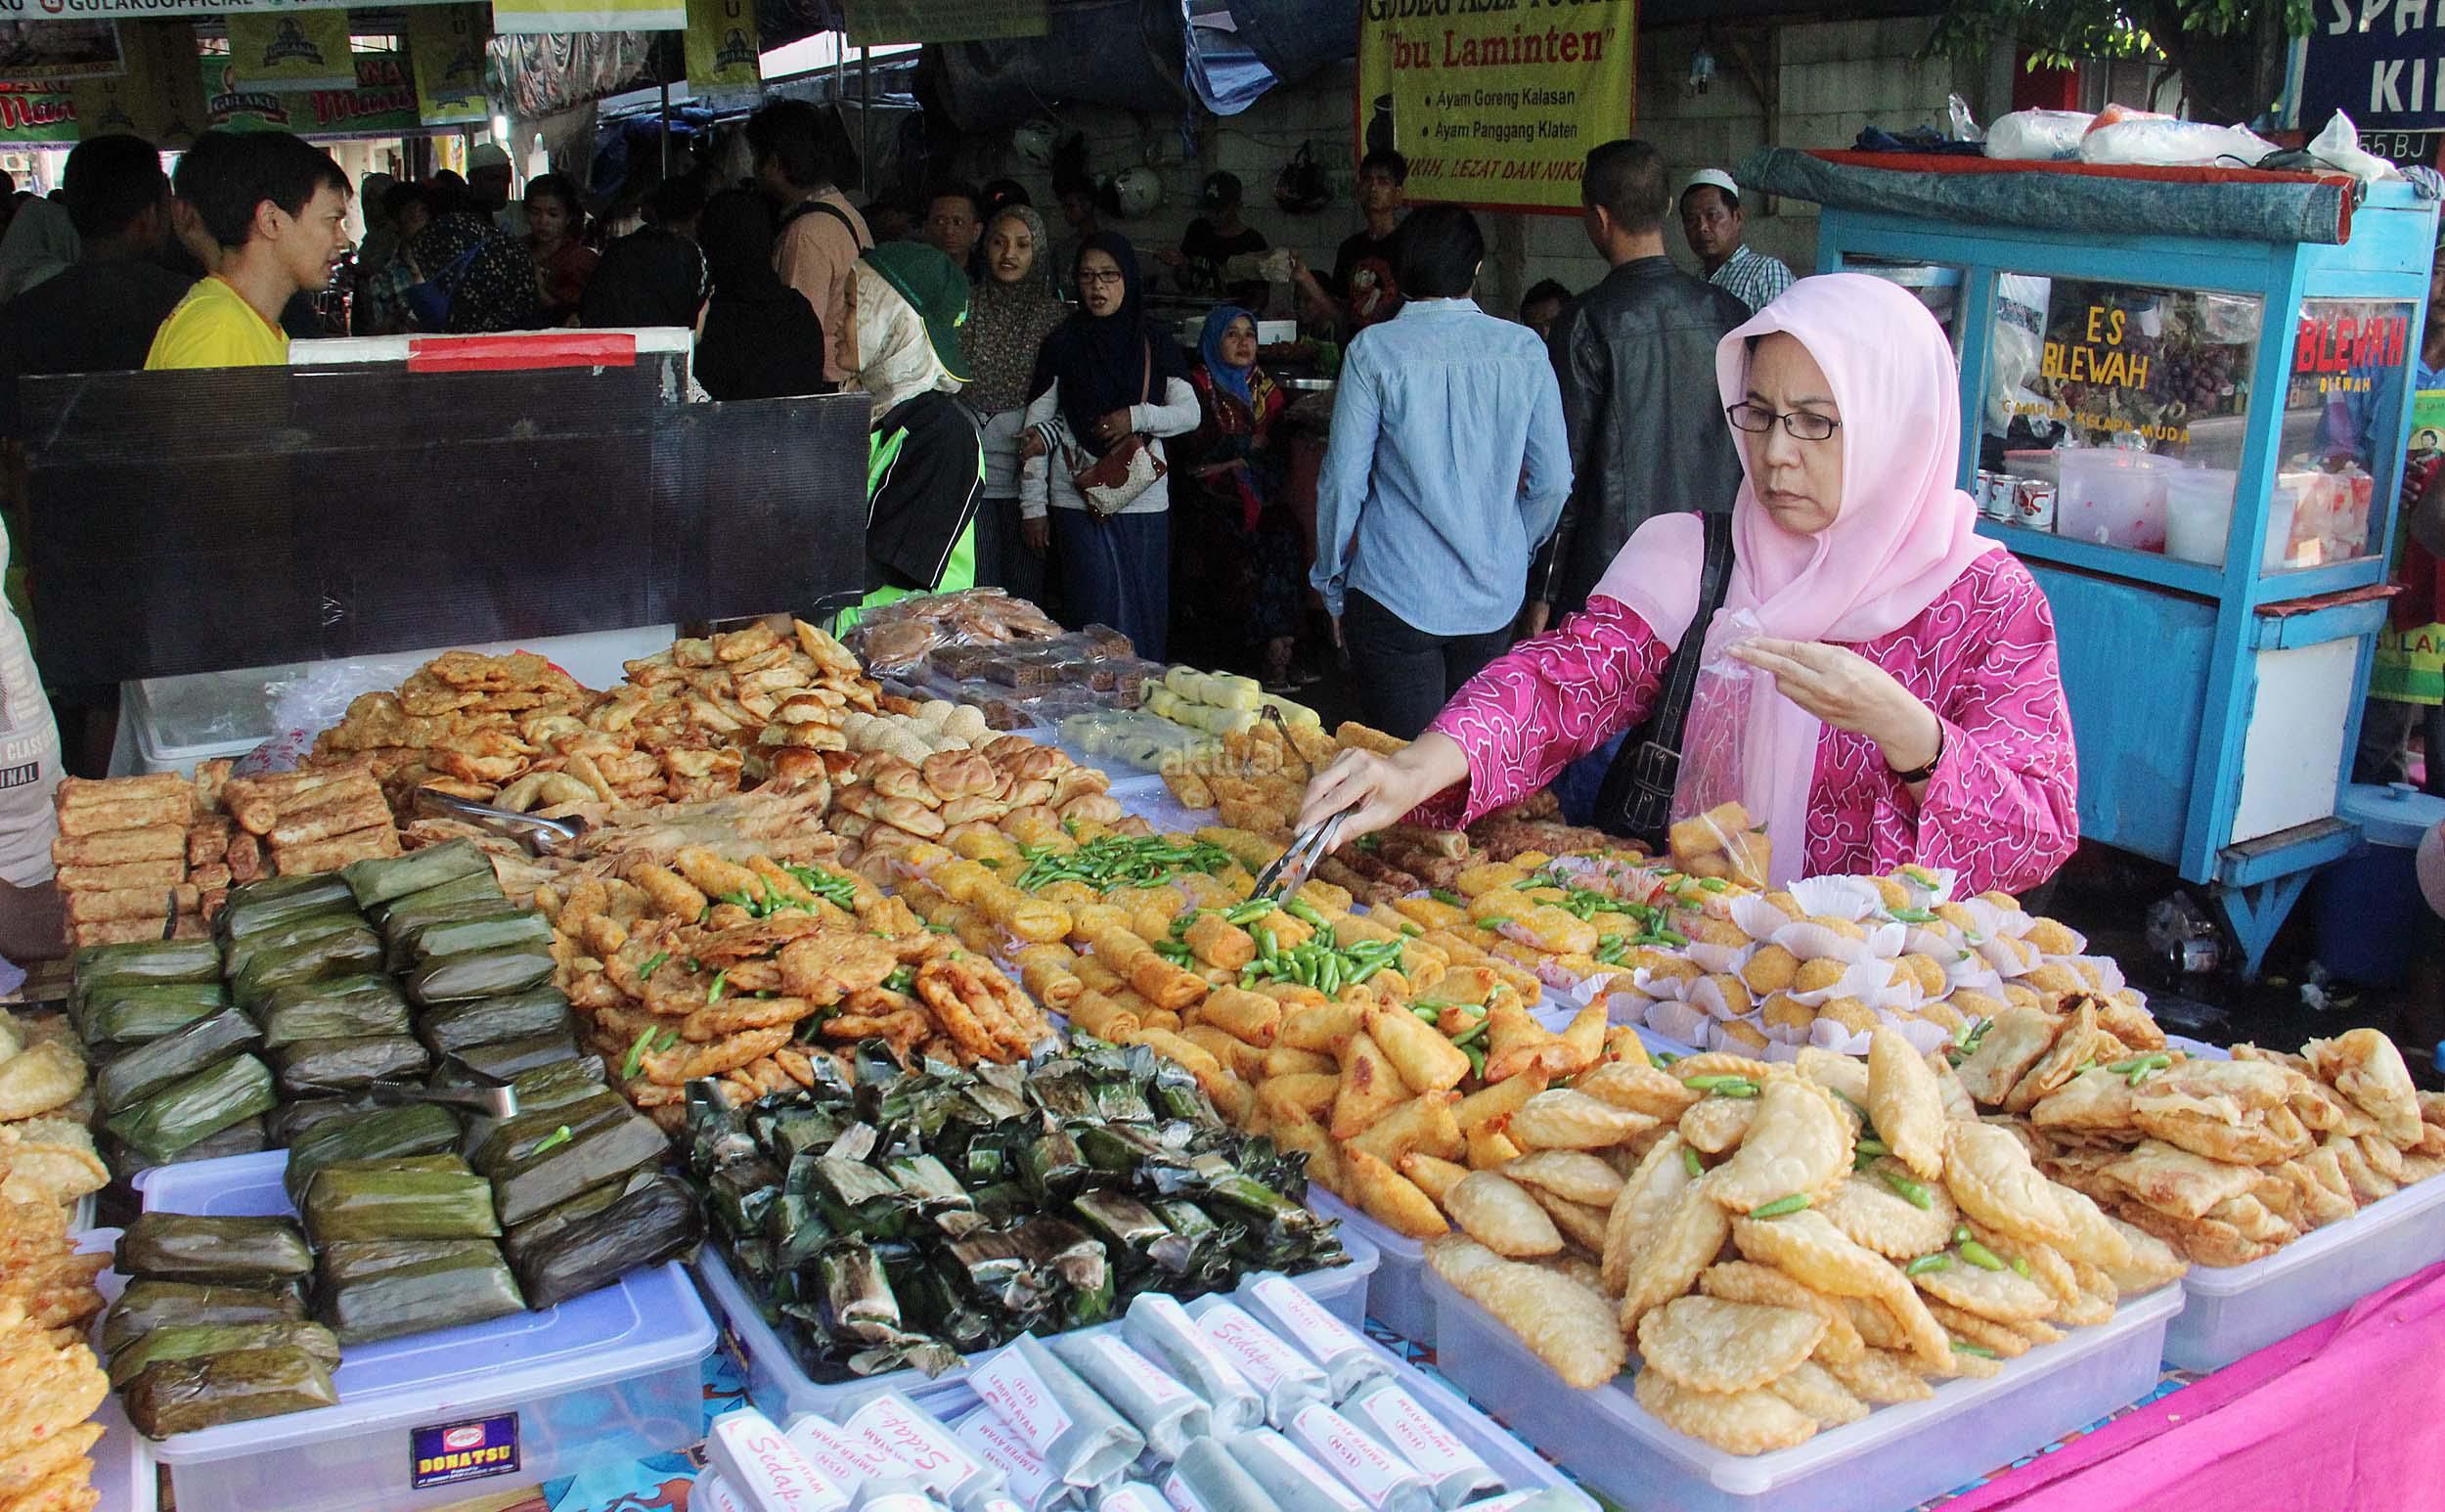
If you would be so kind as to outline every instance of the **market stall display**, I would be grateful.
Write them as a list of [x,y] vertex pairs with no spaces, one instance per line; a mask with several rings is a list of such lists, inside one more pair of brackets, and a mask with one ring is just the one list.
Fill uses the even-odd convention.
[[900,1069],[891,1059],[860,1057],[854,1076],[826,1063],[816,1085],[729,1107],[708,1083],[690,1090],[687,1143],[691,1174],[705,1191],[733,1276],[816,1383],[906,1372],[918,1381],[961,1367],[961,1357],[1032,1331],[1048,1335],[1111,1320],[1141,1293],[1188,1298],[1232,1287],[1247,1269],[1310,1272],[1348,1262],[1332,1228],[1300,1204],[1306,1188],[1302,1158],[1230,1131],[1187,1072],[1147,1049],[1088,1045],[1005,1067]]
[[54,1200],[0,1200],[0,1356],[8,1361],[8,1410],[0,1416],[0,1506],[35,1512],[93,1512],[100,1500],[92,1483],[105,1426],[91,1420],[108,1396],[109,1383],[82,1334],[86,1322],[103,1308],[94,1276],[108,1265],[109,1256],[78,1254],[67,1232],[66,1213]]

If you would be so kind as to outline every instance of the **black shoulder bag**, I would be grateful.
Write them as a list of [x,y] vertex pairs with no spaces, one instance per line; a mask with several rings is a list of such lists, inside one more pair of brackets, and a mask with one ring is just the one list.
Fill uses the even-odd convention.
[[1707,632],[1726,596],[1733,561],[1732,517],[1728,512],[1702,512],[1705,548],[1697,610],[1664,670],[1659,699],[1644,724],[1631,730],[1608,768],[1600,787],[1595,816],[1597,828],[1642,845],[1652,854],[1664,854],[1669,823],[1669,809],[1676,785],[1684,729],[1702,661]]

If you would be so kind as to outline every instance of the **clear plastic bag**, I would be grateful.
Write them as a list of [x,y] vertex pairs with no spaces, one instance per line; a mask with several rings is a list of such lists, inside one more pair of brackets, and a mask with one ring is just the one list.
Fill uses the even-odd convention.
[[1694,876],[1721,878],[1756,888],[1765,886],[1769,855],[1765,833],[1756,828],[1745,805],[1748,734],[1754,696],[1762,679],[1770,683],[1772,676],[1729,655],[1732,646],[1763,633],[1754,612],[1742,610],[1717,616],[1708,634],[1690,709],[1682,733],[1680,761],[1670,810],[1670,855],[1674,867]]
[[2037,160],[2042,161],[2071,158],[2077,156],[2081,139],[2095,118],[2088,112],[2040,110],[2012,111],[1990,123],[1985,139],[1986,156],[1992,159]]
[[2078,152],[2080,161],[2096,164],[2165,166],[2251,166],[2277,151],[2276,146],[2241,125],[2221,126],[2139,112],[2127,112],[2122,118],[2109,122],[2102,118],[2081,139]]
[[321,662],[303,666],[292,678],[271,685],[272,735],[237,762],[233,775],[244,777],[294,770],[311,750],[318,733],[340,725],[354,699],[370,692],[395,690],[435,653],[424,652]]

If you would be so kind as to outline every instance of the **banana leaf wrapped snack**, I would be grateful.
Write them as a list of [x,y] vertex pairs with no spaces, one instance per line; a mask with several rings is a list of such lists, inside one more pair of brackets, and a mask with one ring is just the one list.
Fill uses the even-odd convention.
[[266,1047],[275,1049],[300,1041],[412,1034],[416,1025],[406,1000],[388,976],[363,974],[295,985],[273,992],[256,1012]]
[[232,889],[215,923],[216,933],[223,942],[242,940],[298,918],[356,907],[344,881],[338,874],[323,873],[292,877],[270,878]]
[[587,1202],[587,1193],[542,1215],[521,1226],[543,1231],[514,1245],[513,1264],[529,1305],[541,1310],[609,1283],[630,1269],[656,1265],[693,1248],[704,1233],[701,1208],[693,1194],[676,1178],[656,1174],[631,1182],[600,1207],[560,1217],[563,1208]]
[[178,982],[195,983],[217,981],[221,975],[220,952],[208,941],[147,942],[83,947],[75,952],[72,960],[76,995],[107,985]]
[[231,979],[232,991],[240,1005],[257,1012],[275,990],[303,983],[378,971],[383,961],[382,945],[370,926],[357,918],[333,931],[286,948],[270,949],[253,955]]
[[305,1317],[304,1304],[292,1288],[278,1289],[214,1286],[139,1278],[130,1281],[105,1317],[102,1339],[103,1351],[113,1357],[141,1338],[167,1327],[299,1321]]
[[227,1007],[151,1042],[123,1049],[99,1067],[94,1080],[97,1107],[108,1117],[261,1042],[259,1028],[246,1014],[233,1007]]
[[379,1082],[407,1080],[422,1076],[430,1067],[430,1056],[423,1045],[409,1034],[382,1036],[300,1040],[273,1051],[283,1091],[295,1097],[357,1091]]
[[512,1039],[467,1046],[451,1055],[452,1062],[490,1082],[512,1082],[529,1072],[580,1058],[581,1052],[571,1029],[562,1029]]
[[525,1310],[524,1298],[497,1244],[488,1239],[339,1241],[323,1249],[315,1304],[316,1316],[331,1327],[344,1346],[484,1321]]
[[301,1207],[315,1176],[326,1166],[338,1161],[392,1158],[441,1153],[453,1149],[460,1137],[459,1120],[447,1109],[429,1104],[417,1104],[332,1118],[297,1136],[291,1144],[283,1182],[292,1204]]
[[575,1023],[566,995],[547,985],[511,995],[445,1003],[426,1009],[416,1024],[416,1032],[437,1055],[449,1055],[476,1046],[558,1032],[573,1034]]
[[321,912],[287,919],[231,941],[224,949],[225,974],[233,981],[243,978],[260,957],[290,953],[323,939],[369,927],[361,914],[343,901]]
[[462,918],[434,920],[418,924],[392,937],[394,953],[404,953],[403,965],[471,954],[519,948],[549,949],[553,940],[552,924],[540,912],[504,903],[490,912]]
[[145,1044],[226,1008],[230,1002],[219,982],[127,982],[102,985],[70,1001],[70,1018],[83,1042],[90,1046]]
[[171,1161],[190,1146],[241,1121],[269,1111],[276,1103],[271,1070],[251,1054],[239,1054],[176,1082],[111,1116],[105,1126],[109,1134],[139,1155],[156,1162]]
[[510,902],[489,869],[417,892],[367,910],[367,913],[386,939],[396,939],[422,923],[444,917],[470,917],[498,912]]
[[157,1327],[112,1355],[108,1369],[112,1389],[122,1390],[152,1364],[166,1360],[196,1358],[252,1349],[298,1348],[320,1360],[329,1368],[336,1368],[341,1357],[338,1342],[327,1327],[310,1321],[290,1320],[234,1324],[176,1324]]
[[153,1212],[140,1216],[121,1234],[115,1249],[115,1267],[123,1275],[204,1284],[271,1289],[303,1281],[313,1271],[313,1258],[295,1222],[283,1217],[221,1217]]
[[495,1214],[491,1185],[455,1153],[333,1162],[320,1168],[308,1188],[303,1218],[319,1245],[360,1240],[495,1238],[503,1231]]
[[547,949],[529,945],[432,958],[402,978],[407,996],[420,1006],[511,995],[539,986],[550,978],[556,965]]
[[478,874],[491,875],[492,869],[487,856],[470,841],[459,840],[394,858],[373,859],[356,862],[343,868],[339,874],[358,907],[368,909]]
[[619,1179],[639,1167],[656,1162],[668,1151],[668,1141],[659,1129],[608,1090],[562,1107],[524,1114],[499,1124],[472,1158],[471,1165],[491,1178],[501,1222],[514,1225],[595,1186]]
[[326,1362],[308,1350],[291,1346],[238,1351],[190,1358],[164,1360],[149,1366],[128,1385],[123,1398],[130,1422],[145,1436],[160,1439],[207,1428],[337,1404],[338,1395]]

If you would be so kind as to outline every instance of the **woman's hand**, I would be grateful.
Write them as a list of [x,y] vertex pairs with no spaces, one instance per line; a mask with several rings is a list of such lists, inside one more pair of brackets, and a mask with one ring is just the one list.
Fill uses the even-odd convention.
[[1049,524],[1047,516],[1022,517],[1020,524],[1023,544],[1028,551],[1041,557],[1046,555],[1049,545]]
[[1030,426],[1022,434],[1018,444],[1018,455],[1023,462],[1035,460],[1048,454],[1046,444],[1042,432]]
[[1107,444],[1117,441],[1131,432],[1133,428],[1129,410],[1121,408],[1098,419],[1095,422],[1095,431],[1098,439]]
[[1934,712],[1883,669],[1851,649],[1835,645],[1758,637],[1735,645],[1730,653],[1743,662],[1773,674],[1780,693],[1830,726],[1864,735],[1878,743],[1888,765],[1895,771],[1910,771],[1936,759],[1941,745],[1941,724]]
[[1347,749],[1310,782],[1297,823],[1303,829],[1356,804],[1359,809],[1341,827],[1337,840],[1344,844],[1401,821],[1412,809],[1469,776],[1465,753],[1448,736],[1430,731],[1398,754],[1383,756]]

